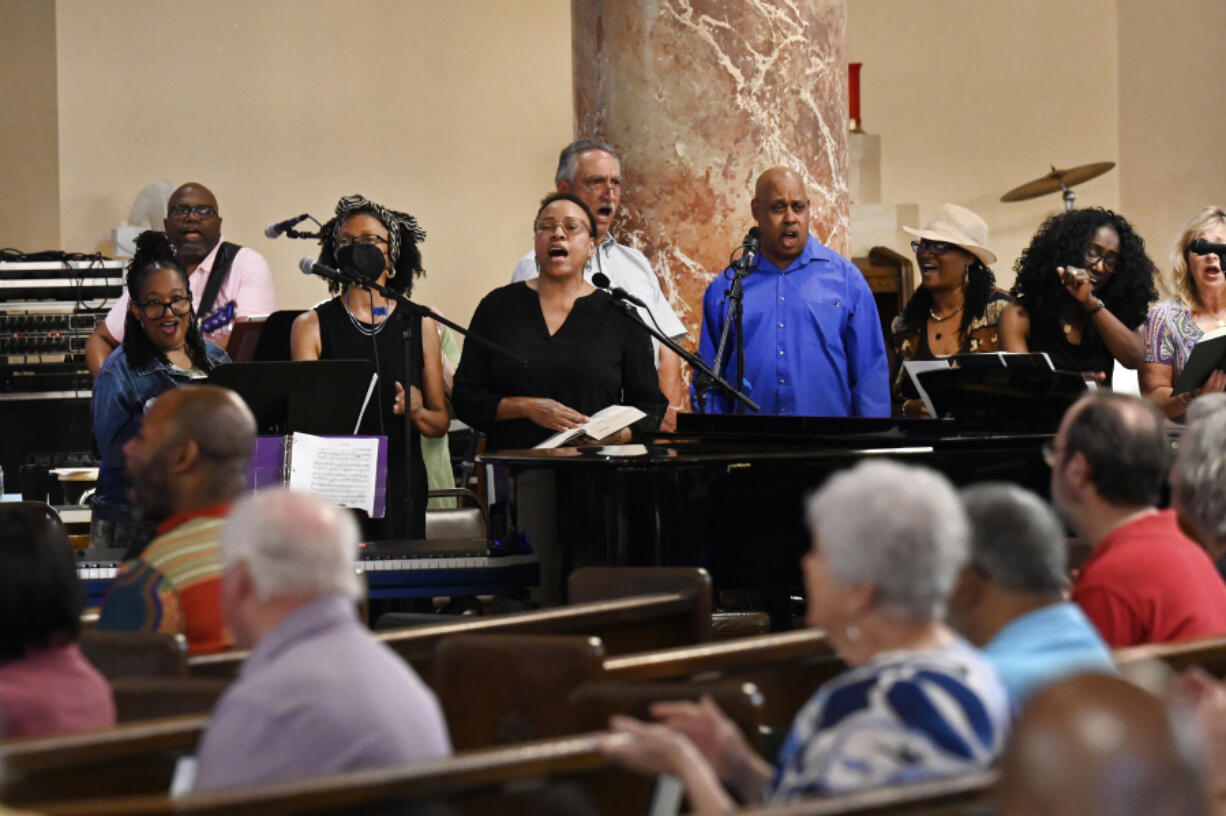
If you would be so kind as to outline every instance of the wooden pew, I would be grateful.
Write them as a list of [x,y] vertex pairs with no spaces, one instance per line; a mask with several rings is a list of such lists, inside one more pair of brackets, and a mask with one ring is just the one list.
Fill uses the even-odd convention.
[[[711,628],[710,579],[704,570],[688,570],[702,575],[701,585],[684,589],[581,603],[521,613],[472,618],[461,621],[377,632],[375,636],[410,662],[422,677],[428,677],[435,646],[447,638],[462,634],[526,633],[537,634],[580,634],[600,637],[610,653],[646,650],[681,644],[709,641]],[[189,674],[202,677],[233,677],[247,654],[244,650],[192,657],[188,660]]]
[[998,777],[996,770],[981,773],[833,797],[810,798],[783,805],[753,807],[736,810],[737,816],[985,816],[995,813],[995,787]]
[[463,753],[452,757],[391,769],[345,773],[288,783],[248,787],[172,799],[163,794],[35,803],[40,812],[52,816],[152,816],[156,814],[195,814],[199,816],[236,816],[240,814],[391,814],[395,813],[502,814],[567,813],[616,814],[644,812],[653,781],[612,766],[597,750],[598,733],[573,737]]
[[1207,638],[1172,643],[1150,644],[1114,650],[1113,655],[1117,664],[1122,668],[1149,660],[1159,660],[1175,671],[1180,671],[1193,666],[1201,667],[1214,676],[1220,678],[1226,677],[1226,637],[1216,636]]
[[183,634],[104,631],[92,629],[80,633],[79,647],[86,658],[109,680],[125,677],[186,677],[188,673],[187,643]]
[[[705,691],[724,693],[747,685],[762,700],[755,708],[753,727],[745,726],[743,730],[785,733],[799,709],[822,683],[847,668],[829,649],[821,632],[799,631],[615,656],[604,655],[599,640],[576,636],[484,635],[454,637],[439,644],[430,681],[442,704],[457,749],[561,735],[603,724],[575,717],[573,695],[593,687],[629,688],[650,684],[658,699],[695,699]],[[640,698],[636,710],[645,708]]]
[[120,726],[105,730],[51,738],[9,741],[0,745],[0,760],[5,770],[1,800],[13,806],[38,801],[124,794],[166,792],[177,759],[193,752],[207,722],[206,716],[172,718]]

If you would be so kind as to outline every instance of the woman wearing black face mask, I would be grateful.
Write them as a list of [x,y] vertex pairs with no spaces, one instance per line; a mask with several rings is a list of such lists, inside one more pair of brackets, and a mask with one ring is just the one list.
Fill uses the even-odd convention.
[[[418,444],[411,477],[412,500],[410,517],[404,518],[406,410],[412,432],[438,438],[448,431],[449,417],[445,402],[438,330],[434,321],[410,314],[378,293],[330,282],[329,289],[336,296],[295,319],[290,343],[294,360],[339,359],[370,359],[378,370],[378,382],[358,434],[388,436],[388,486],[386,518],[368,521],[364,533],[369,540],[424,538],[427,482]],[[414,278],[424,275],[418,243],[426,237],[411,214],[390,210],[357,195],[343,197],[336,206],[336,217],[322,226],[319,262],[329,267],[354,269],[387,288],[408,295]],[[407,371],[401,327],[404,321],[411,321],[412,335],[421,345],[412,369]]]

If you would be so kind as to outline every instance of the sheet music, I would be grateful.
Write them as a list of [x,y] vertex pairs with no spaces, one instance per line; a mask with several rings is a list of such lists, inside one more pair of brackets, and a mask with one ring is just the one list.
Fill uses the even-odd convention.
[[920,374],[929,371],[949,368],[951,363],[946,359],[936,359],[938,360],[904,361],[903,365],[924,404],[929,417],[939,418],[929,394],[920,381]]
[[341,506],[363,510],[373,517],[374,511],[378,462],[379,439],[374,438],[328,438],[294,432],[291,443],[289,486],[333,501]]
[[372,375],[361,409],[358,414],[353,431],[354,435],[358,434],[359,429],[372,396],[375,390],[379,374],[375,371]]

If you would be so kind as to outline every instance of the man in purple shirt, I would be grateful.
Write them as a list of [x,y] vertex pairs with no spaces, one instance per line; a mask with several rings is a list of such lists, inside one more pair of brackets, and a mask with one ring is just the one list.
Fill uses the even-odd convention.
[[[847,259],[828,249],[809,234],[809,202],[803,178],[791,170],[776,166],[760,175],[750,209],[761,234],[760,256],[743,285],[744,376],[738,387],[760,406],[761,413],[783,415],[885,417],[891,412],[885,340],[872,293],[861,272]],[[723,295],[730,288],[731,272],[727,270],[712,281],[705,293],[699,354],[708,365],[713,365],[727,308]],[[732,327],[719,372],[736,386],[738,362],[736,328]],[[734,403],[720,391],[709,392],[707,410],[716,413],[732,412]]]
[[252,649],[238,677],[217,704],[197,753],[196,791],[297,779],[329,773],[403,765],[450,754],[449,736],[437,699],[404,660],[374,638],[358,619],[354,605],[363,586],[353,567],[358,555],[358,529],[350,514],[316,497],[284,490],[267,490],[245,499],[234,508],[221,537],[223,614],[238,645]]
[[[221,233],[222,220],[216,199],[212,192],[199,183],[189,182],[176,189],[169,199],[164,230],[186,267],[195,310],[206,338],[225,349],[235,318],[269,314],[276,310],[276,294],[269,265],[262,255],[252,249],[224,243]],[[110,353],[122,343],[129,300],[125,290],[110,309],[104,323],[99,325],[87,341],[85,352],[87,364],[95,378]],[[230,247],[230,265],[210,308],[201,314],[201,301],[223,245]]]

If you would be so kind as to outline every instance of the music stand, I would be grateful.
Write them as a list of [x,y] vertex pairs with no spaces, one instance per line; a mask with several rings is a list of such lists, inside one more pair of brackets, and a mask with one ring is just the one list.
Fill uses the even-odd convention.
[[260,316],[240,317],[234,321],[230,335],[226,345],[226,352],[233,362],[245,362],[254,359],[254,354],[261,337],[268,316]]
[[937,418],[952,417],[959,428],[965,430],[1025,432],[1053,432],[1067,409],[1086,392],[1086,382],[1080,373],[1050,370],[1020,361],[1016,366],[980,365],[926,371],[918,375],[933,404]]
[[291,335],[293,322],[305,310],[278,310],[267,317],[262,334],[251,358],[255,361],[288,361],[292,359],[291,348]]
[[354,434],[371,384],[374,368],[370,360],[316,360],[310,361],[243,362],[219,365],[209,374],[207,382],[234,390],[247,404],[255,416],[258,434],[283,436],[297,432],[319,435],[341,436]]

